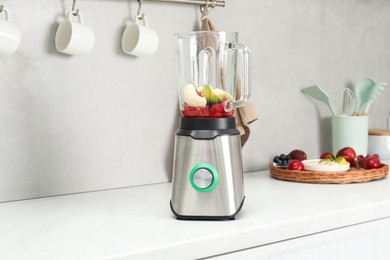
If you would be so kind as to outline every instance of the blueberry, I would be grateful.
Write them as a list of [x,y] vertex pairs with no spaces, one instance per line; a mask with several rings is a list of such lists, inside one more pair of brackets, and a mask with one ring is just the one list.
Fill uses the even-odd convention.
[[288,157],[284,154],[282,154],[279,156],[281,160],[284,160]]
[[282,160],[278,157],[280,156],[275,156],[273,160],[273,162],[275,162],[277,164],[281,164],[282,162]]

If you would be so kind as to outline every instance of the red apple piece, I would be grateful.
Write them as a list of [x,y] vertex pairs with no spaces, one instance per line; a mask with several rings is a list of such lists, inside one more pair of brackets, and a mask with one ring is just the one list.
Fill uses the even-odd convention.
[[340,149],[335,157],[344,156],[347,161],[353,166],[355,165],[355,161],[356,153],[354,149],[350,147],[347,147]]

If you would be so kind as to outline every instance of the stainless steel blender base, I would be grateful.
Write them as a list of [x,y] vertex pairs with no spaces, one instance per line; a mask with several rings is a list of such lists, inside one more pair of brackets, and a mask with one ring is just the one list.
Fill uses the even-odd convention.
[[170,206],[171,210],[178,219],[187,220],[234,220],[236,215],[238,214],[244,204],[245,196],[244,197],[239,207],[234,214],[227,216],[198,216],[200,215],[193,216],[185,215],[181,215],[176,212],[175,211],[172,205],[172,201],[170,201]]
[[174,167],[173,176],[173,185],[171,203],[171,210],[179,219],[233,219],[240,210],[244,200],[244,190],[240,137],[238,133],[237,135],[222,135],[209,140],[203,140],[195,139],[190,136],[185,136],[175,135],[175,142]]

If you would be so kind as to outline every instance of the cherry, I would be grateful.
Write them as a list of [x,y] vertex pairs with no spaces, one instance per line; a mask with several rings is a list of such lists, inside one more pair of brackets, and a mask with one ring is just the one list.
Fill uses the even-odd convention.
[[288,165],[288,169],[291,170],[297,170],[302,171],[304,170],[304,166],[302,162],[299,160],[298,159],[291,161]]

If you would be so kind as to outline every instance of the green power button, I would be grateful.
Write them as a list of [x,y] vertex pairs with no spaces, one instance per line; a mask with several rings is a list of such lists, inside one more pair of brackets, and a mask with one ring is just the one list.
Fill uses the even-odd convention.
[[217,171],[212,165],[203,163],[204,164],[199,164],[192,168],[190,175],[190,182],[193,188],[198,191],[201,192],[209,192],[215,188],[218,182],[218,175]]

